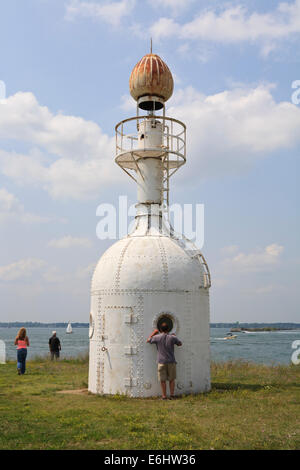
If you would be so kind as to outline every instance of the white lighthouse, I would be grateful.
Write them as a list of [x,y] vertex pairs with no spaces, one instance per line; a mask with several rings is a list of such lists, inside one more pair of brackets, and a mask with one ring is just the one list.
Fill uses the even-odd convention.
[[137,102],[137,115],[116,125],[116,163],[137,183],[137,199],[135,225],[130,234],[110,247],[99,260],[93,276],[91,290],[89,379],[89,391],[96,394],[125,394],[132,397],[147,397],[160,395],[161,391],[157,376],[156,357],[156,347],[145,342],[150,332],[164,320],[168,323],[171,331],[179,337],[183,344],[181,348],[176,349],[177,375],[175,394],[201,393],[210,390],[209,305],[210,274],[203,255],[192,243],[174,233],[168,219],[169,179],[186,161],[186,128],[183,123],[165,115],[165,103],[173,94],[173,78],[169,69],[159,56],[151,53],[144,56],[133,69],[130,79],[130,93]]

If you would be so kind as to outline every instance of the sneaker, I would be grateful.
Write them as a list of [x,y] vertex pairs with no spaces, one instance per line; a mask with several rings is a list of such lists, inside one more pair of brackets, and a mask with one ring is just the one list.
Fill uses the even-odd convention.
[[18,370],[18,375],[21,375],[21,371],[18,367],[17,372]]

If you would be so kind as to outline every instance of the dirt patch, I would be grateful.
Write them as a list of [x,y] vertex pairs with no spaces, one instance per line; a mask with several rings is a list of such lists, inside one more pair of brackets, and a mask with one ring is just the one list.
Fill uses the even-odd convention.
[[82,389],[72,390],[65,390],[59,391],[56,393],[67,394],[86,394],[88,393],[88,389],[86,388]]

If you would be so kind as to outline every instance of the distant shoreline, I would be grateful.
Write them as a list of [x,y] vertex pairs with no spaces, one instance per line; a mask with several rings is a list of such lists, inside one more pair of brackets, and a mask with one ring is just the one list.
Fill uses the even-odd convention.
[[245,327],[235,328],[235,327],[230,329],[231,332],[267,332],[286,331],[296,330],[300,329],[300,328],[288,328],[268,326],[269,327],[253,327],[243,328]]
[[[61,323],[50,323],[30,322],[0,322],[0,328],[19,328],[23,327],[28,328],[65,328],[67,327],[69,322]],[[76,323],[72,323],[72,328],[83,328],[81,327],[87,328],[89,327],[89,323],[78,323],[74,322]]]
[[[235,331],[268,331],[291,330],[300,329],[300,323],[293,323],[289,322],[283,323],[255,323],[257,322],[249,323],[223,323],[210,323],[210,328],[225,328],[232,329]],[[0,328],[19,328],[23,327],[28,328],[67,328],[68,322],[45,323],[37,322],[0,322]],[[72,322],[72,328],[88,328],[90,323],[82,322]]]

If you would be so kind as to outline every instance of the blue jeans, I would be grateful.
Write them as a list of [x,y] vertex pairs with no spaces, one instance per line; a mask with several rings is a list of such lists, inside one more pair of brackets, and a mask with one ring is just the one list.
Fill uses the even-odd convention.
[[26,366],[27,348],[17,349],[17,368],[20,369],[22,375],[23,374],[25,373]]

